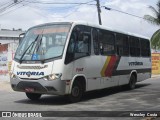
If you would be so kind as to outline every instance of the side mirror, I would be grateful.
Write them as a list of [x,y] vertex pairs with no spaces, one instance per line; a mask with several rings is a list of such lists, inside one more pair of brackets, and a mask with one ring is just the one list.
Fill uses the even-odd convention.
[[19,36],[19,43],[20,43],[25,34],[26,33],[21,33]]

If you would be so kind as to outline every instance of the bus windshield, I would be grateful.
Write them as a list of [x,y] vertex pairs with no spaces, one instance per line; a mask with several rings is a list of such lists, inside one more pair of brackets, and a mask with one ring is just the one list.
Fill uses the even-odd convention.
[[48,25],[36,27],[29,29],[28,31],[21,42],[15,54],[15,59],[19,60],[28,61],[33,60],[37,61],[41,60],[45,60],[53,58],[59,57],[62,55],[63,51],[66,41],[71,25],[67,24],[68,25],[62,25],[56,24],[54,25]]

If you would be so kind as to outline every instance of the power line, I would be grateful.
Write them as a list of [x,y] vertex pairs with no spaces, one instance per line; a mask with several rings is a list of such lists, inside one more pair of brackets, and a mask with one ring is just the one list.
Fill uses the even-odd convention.
[[[79,9],[79,7],[80,6],[83,5],[94,5],[94,6],[97,4],[90,4],[88,3],[95,2],[95,0],[90,1],[81,3],[60,3],[56,2],[56,3],[55,2],[53,3],[49,2],[51,3],[47,2],[49,3],[45,2],[41,2],[36,0],[37,1],[32,1],[20,0],[22,1],[15,0],[17,1],[13,1],[15,2],[5,7],[0,9],[0,13],[4,12],[8,9],[9,9],[18,4],[24,2],[28,2],[28,4],[25,4],[27,5],[31,3],[35,3],[48,4],[68,4],[69,5],[70,4],[75,5],[72,7],[74,7],[78,6],[78,9],[77,7],[74,11],[73,11],[67,15],[65,16],[60,17],[62,18],[66,18],[71,15]],[[7,12],[0,15],[1,16],[9,13],[14,11],[15,10],[20,8],[24,6],[25,5],[22,6],[20,6]],[[58,18],[60,18],[59,16]]]
[[[79,7],[77,8],[67,15],[62,17],[62,18],[66,18],[70,16],[75,12],[78,10],[81,5],[85,5],[84,4],[83,4],[76,5]],[[97,4],[86,4],[89,5],[94,5],[95,6]],[[87,3],[92,2],[94,1],[90,1]]]
[[[48,14],[47,17],[46,14],[44,16],[42,13],[35,10],[33,9],[37,9],[32,7],[31,7],[33,11],[34,12],[39,15],[45,18],[46,17],[48,18]],[[29,5],[29,7],[30,7],[30,6]]]
[[[81,5],[76,5],[77,8],[72,11],[72,12],[67,15],[59,17],[51,17],[54,18],[66,18],[70,16],[75,12],[78,10]],[[33,11],[35,12],[41,16],[43,17],[47,17],[46,16],[41,14],[41,13],[36,12],[38,11]],[[35,6],[34,9],[36,9]],[[29,7],[31,7],[30,5]],[[75,7],[75,6],[74,5],[74,7]]]
[[[88,2],[85,2],[85,4],[79,3],[75,5],[64,9],[70,9],[70,8],[79,7],[74,10],[70,13],[69,14],[61,17],[54,17],[54,18],[66,18],[73,14],[73,13],[77,11],[81,5],[94,5],[95,6],[96,4],[88,4],[92,2],[95,2],[95,0],[89,1]],[[42,9],[41,8],[37,6],[37,9]],[[45,17],[41,14],[41,16]],[[70,4],[70,3],[67,3],[67,4]],[[29,7],[32,7],[32,6],[29,6]],[[34,7],[35,8],[35,7]],[[40,14],[39,14],[40,15]]]
[[90,1],[81,3],[73,3],[59,2],[47,2],[33,1],[23,1],[25,2],[39,4],[73,4],[77,5],[81,4],[85,4],[96,1],[94,0]]
[[[27,6],[31,8],[33,12],[34,12],[39,15],[45,18],[48,17],[46,18],[50,18],[47,16],[51,14],[45,13],[45,15],[41,13],[43,12],[35,11],[40,9],[42,9],[37,7],[39,6],[31,6],[27,4]],[[63,18],[61,17],[52,17],[51,15],[51,18]]]
[[112,10],[125,14],[129,15],[133,17],[139,18],[140,19],[144,19],[144,18],[133,14],[122,11],[115,9],[104,6],[100,6],[103,7],[107,10]]
[[11,8],[24,1],[26,0],[22,0],[20,1],[14,1],[14,3],[12,3],[7,6],[0,9],[0,13],[7,11],[6,10]]
[[55,10],[53,9],[59,10],[59,9],[63,10],[72,9],[76,7],[76,6],[80,6],[79,5],[69,6],[61,7],[57,7],[53,8],[53,7],[48,8],[37,6],[34,4],[30,4],[27,6],[32,7],[40,10],[44,9],[45,10]]
[[11,12],[13,12],[18,9],[25,6],[26,5],[21,5],[23,6],[20,6],[16,8],[6,12],[2,14],[0,14],[0,16],[6,15],[7,14]]
[[68,17],[78,10],[80,6],[79,5],[76,9],[67,15],[65,16],[63,16],[63,18],[67,18]]
[[2,8],[0,8],[0,12],[2,12],[6,10],[8,8],[9,8],[15,4],[16,3],[13,3],[9,4],[9,5]]
[[[34,5],[34,6],[31,6],[31,4],[29,3],[27,4],[27,6],[33,8],[33,9],[39,9],[42,10],[43,8]],[[52,17],[52,18],[65,18],[71,15],[71,14],[73,14],[73,13],[69,13],[68,15],[65,16],[61,16],[61,17]],[[37,11],[34,10],[35,13],[39,14],[40,16],[42,16],[42,17],[46,17],[46,14],[44,15],[42,13],[40,13]],[[70,9],[76,7],[76,6],[80,6],[80,5],[74,5],[74,6],[68,7],[64,9]],[[75,10],[73,12],[75,12]],[[29,4],[29,5],[28,5]],[[61,7],[62,8],[62,7]],[[48,15],[49,15],[49,14]]]
[[1,7],[5,6],[11,2],[10,0],[9,2],[7,2],[1,5],[0,6]]

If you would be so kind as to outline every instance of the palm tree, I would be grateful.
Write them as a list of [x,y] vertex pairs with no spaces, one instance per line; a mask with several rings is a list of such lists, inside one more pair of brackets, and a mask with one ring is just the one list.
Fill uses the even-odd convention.
[[156,50],[159,49],[160,49],[160,29],[156,31],[153,35],[151,39],[151,47]]
[[[143,16],[145,17],[143,18],[152,24],[155,25],[160,26],[160,0],[158,0],[157,5],[157,9],[151,6],[148,7],[154,12],[152,13],[156,16],[147,15]],[[160,49],[160,29],[156,31],[153,35],[151,39],[151,44],[152,48],[156,50],[156,49]]]

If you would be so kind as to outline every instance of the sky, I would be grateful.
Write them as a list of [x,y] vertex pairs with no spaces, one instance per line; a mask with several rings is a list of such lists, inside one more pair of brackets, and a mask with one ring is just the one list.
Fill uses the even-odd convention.
[[[26,30],[31,27],[39,24],[57,21],[85,21],[96,24],[99,24],[98,21],[97,9],[95,5],[93,5],[97,3],[93,0],[78,0],[80,1],[71,0],[24,0],[20,3],[10,8],[4,9],[5,6],[12,4],[15,0],[1,0],[0,3],[0,25],[1,29],[13,29],[13,28],[17,29],[21,28],[24,30]],[[151,37],[155,31],[159,29],[160,26],[156,26],[149,23],[146,20],[127,15],[113,10],[108,11],[101,7],[101,13],[102,25],[117,30],[133,33],[145,36],[151,38]],[[150,9],[149,8],[150,5],[156,7],[157,0],[100,0],[100,5],[108,7],[125,12],[136,15],[142,17],[147,14],[148,15],[154,15]],[[55,3],[53,2],[78,3],[83,3],[91,1],[93,1],[87,4],[89,5],[80,4],[82,5],[60,4],[46,4],[30,3],[34,1],[35,2],[45,2],[49,3],[50,2]],[[20,1],[22,0],[17,0]]]

